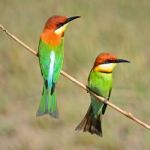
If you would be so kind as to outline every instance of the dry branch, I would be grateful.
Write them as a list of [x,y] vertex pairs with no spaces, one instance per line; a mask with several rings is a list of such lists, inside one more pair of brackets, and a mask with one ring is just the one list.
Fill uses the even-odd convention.
[[[137,118],[132,114],[129,112],[127,112],[120,108],[115,105],[109,101],[108,101],[104,98],[95,94],[94,92],[90,91],[89,91],[91,94],[101,101],[108,105],[112,108],[119,112],[130,119],[144,127],[150,130],[150,126],[147,124],[143,122]],[[37,56],[38,56],[36,51],[31,48],[15,36],[9,32],[5,27],[0,24],[0,29],[5,33],[19,44],[29,51],[33,54]],[[84,84],[83,84],[71,76],[65,72],[63,71],[61,71],[61,74],[65,77],[70,80],[77,85],[86,91],[90,90],[88,89],[87,88]]]

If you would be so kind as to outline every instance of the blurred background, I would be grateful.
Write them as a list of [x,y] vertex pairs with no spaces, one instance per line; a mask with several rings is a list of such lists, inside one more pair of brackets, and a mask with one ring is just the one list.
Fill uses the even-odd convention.
[[[6,27],[14,34],[30,46],[37,50],[40,34],[47,19],[51,16],[56,14],[70,16],[79,15],[83,17],[75,21],[70,24],[65,34],[65,57],[63,69],[77,79],[87,85],[87,77],[97,55],[104,51],[110,52],[116,55],[120,58],[124,58],[130,60],[131,64],[119,64],[114,72],[114,81],[111,99],[113,103],[127,111],[131,112],[143,121],[150,124],[150,73],[149,69],[150,59],[150,0],[95,0],[90,1],[84,0],[31,0],[0,0],[0,23]],[[103,138],[85,133],[73,131],[74,129],[84,116],[89,106],[90,98],[88,94],[70,81],[62,76],[61,76],[57,85],[57,96],[60,118],[57,120],[47,116],[37,118],[35,115],[40,101],[42,89],[42,79],[37,58],[0,31],[0,150],[82,150],[149,150],[150,146],[150,133],[149,131],[123,116],[109,107],[103,119]]]

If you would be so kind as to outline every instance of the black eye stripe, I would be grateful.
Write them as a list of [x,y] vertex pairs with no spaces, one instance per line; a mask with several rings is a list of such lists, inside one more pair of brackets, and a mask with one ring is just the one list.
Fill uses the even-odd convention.
[[113,63],[114,63],[114,60],[106,60],[104,63],[104,64]]
[[57,29],[64,25],[64,23],[58,23],[57,25]]
[[104,64],[108,64],[109,62],[107,59],[104,63]]

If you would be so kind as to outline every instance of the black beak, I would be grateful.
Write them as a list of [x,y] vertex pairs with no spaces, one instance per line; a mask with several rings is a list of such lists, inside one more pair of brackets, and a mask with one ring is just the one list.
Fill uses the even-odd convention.
[[122,59],[117,59],[116,58],[115,63],[130,63],[130,61]]
[[82,17],[80,16],[75,16],[71,17],[67,18],[67,20],[62,24],[66,24],[76,19]]

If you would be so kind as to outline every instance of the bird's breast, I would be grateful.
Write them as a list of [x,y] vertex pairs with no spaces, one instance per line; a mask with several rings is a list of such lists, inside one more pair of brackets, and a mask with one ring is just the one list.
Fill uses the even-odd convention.
[[104,73],[92,71],[90,74],[89,79],[88,86],[89,86],[91,90],[95,92],[99,95],[107,98],[109,94],[109,92],[112,86],[112,73]]
[[62,37],[54,33],[49,31],[46,31],[41,34],[41,39],[46,43],[53,46],[57,46],[61,44],[62,38]]

